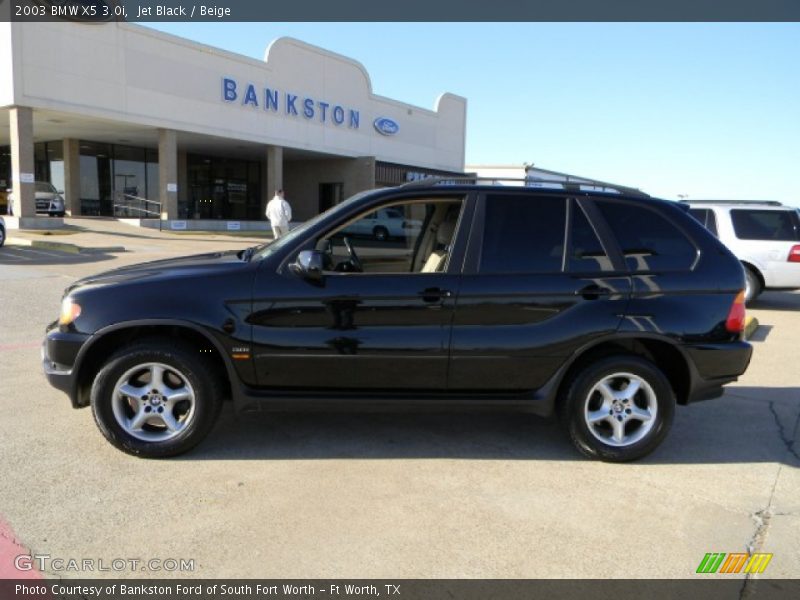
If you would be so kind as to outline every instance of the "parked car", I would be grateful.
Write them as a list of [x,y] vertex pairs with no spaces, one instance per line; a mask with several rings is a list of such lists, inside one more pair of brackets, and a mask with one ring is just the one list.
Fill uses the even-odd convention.
[[[68,394],[74,408],[90,405],[101,432],[116,448],[143,457],[167,457],[190,450],[210,432],[224,399],[231,398],[237,410],[398,406],[459,407],[526,411],[541,415],[558,414],[572,442],[584,455],[610,461],[631,461],[652,452],[668,434],[676,406],[716,397],[747,368],[753,348],[744,340],[744,275],[740,263],[725,246],[677,205],[630,190],[612,193],[427,183],[360,193],[268,245],[236,252],[219,252],[124,267],[78,281],[65,290],[60,318],[46,329],[42,365],[51,384]],[[342,230],[386,208],[422,223],[415,236],[384,244],[340,235]]]
[[0,217],[0,247],[3,247],[5,243],[6,239],[6,230],[4,218]]
[[787,290],[800,289],[800,212],[797,208],[785,206],[778,202],[760,201],[693,200],[684,202],[690,206],[689,212],[701,222],[729,248],[743,264],[746,277],[746,302],[754,301],[764,290]]
[[392,238],[404,238],[410,235],[417,235],[421,224],[418,220],[408,220],[402,212],[393,208],[385,208],[378,210],[371,214],[359,219],[348,226],[341,233],[356,236],[370,236],[379,241],[383,241]]
[[[35,182],[35,205],[36,213],[47,214],[52,217],[65,217],[65,206],[63,196],[63,191],[59,191],[51,184],[47,182]],[[10,204],[13,198],[13,190],[9,190],[8,195],[8,203]]]

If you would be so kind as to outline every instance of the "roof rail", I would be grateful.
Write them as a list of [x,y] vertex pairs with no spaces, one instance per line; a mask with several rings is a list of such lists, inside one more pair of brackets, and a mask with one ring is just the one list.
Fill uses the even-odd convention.
[[784,206],[781,202],[772,200],[691,200],[685,199],[680,201],[681,203],[690,204],[723,204],[746,205],[757,205],[780,206]]
[[[405,188],[424,187],[434,185],[501,185],[506,182],[517,184],[521,184],[520,187],[560,189],[577,192],[602,191],[642,197],[651,197],[640,189],[597,180],[584,178],[565,179],[535,178],[487,177],[466,174],[458,177],[434,176],[405,183],[398,187]],[[584,188],[601,188],[599,189],[586,189]]]

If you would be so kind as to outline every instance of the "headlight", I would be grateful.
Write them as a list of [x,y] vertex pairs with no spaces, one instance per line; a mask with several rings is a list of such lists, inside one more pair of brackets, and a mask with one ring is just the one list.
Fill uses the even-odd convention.
[[75,303],[71,297],[67,296],[62,302],[60,318],[59,319],[59,324],[65,326],[74,322],[81,314],[81,308],[79,304]]

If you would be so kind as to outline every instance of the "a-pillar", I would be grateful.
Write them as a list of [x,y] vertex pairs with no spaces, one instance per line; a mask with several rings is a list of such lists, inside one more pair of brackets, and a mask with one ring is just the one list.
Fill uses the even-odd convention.
[[13,216],[20,218],[19,227],[25,227],[28,220],[33,221],[36,216],[34,174],[33,110],[28,107],[12,107],[9,112],[12,164]]
[[65,210],[69,215],[76,216],[81,214],[80,195],[80,143],[78,139],[63,139],[64,179]]
[[170,220],[178,220],[178,171],[177,138],[175,130],[159,129],[159,149],[158,154],[160,199],[162,214],[166,212],[166,218]]

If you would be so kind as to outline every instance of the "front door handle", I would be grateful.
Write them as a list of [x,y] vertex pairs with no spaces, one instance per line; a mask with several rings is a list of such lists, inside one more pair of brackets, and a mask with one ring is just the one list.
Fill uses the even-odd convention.
[[444,290],[437,287],[430,288],[427,288],[419,293],[424,302],[431,303],[442,302],[444,299],[452,297],[452,292],[448,290]]

